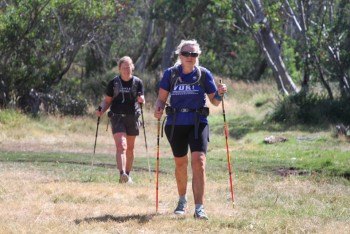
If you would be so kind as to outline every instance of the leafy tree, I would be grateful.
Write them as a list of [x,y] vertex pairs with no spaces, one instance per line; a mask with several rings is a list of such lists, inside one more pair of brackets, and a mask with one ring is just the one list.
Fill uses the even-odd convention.
[[26,99],[30,93],[35,98],[35,89],[39,94],[64,92],[76,99],[89,98],[89,102],[100,98],[108,81],[115,73],[116,59],[126,55],[131,56],[136,63],[136,73],[153,72],[159,80],[161,71],[174,63],[174,49],[181,39],[197,39],[203,52],[200,61],[202,65],[210,69],[214,74],[242,80],[258,80],[264,77],[274,77],[278,87],[283,94],[299,92],[296,84],[300,83],[303,91],[308,92],[321,86],[330,99],[335,99],[339,94],[344,97],[349,96],[349,76],[350,58],[348,49],[350,44],[349,22],[350,2],[343,0],[308,1],[302,0],[254,0],[250,1],[208,0],[199,1],[193,0],[166,1],[162,0],[89,0],[85,1],[65,0],[42,0],[20,1],[0,1],[0,105],[5,105],[12,100]]
[[0,19],[0,50],[1,54],[0,65],[0,78],[4,83],[6,90],[15,100],[27,94],[32,89],[43,92],[47,92],[51,89],[53,85],[57,85],[69,70],[77,55],[81,48],[100,47],[104,42],[108,42],[108,34],[104,33],[110,29],[110,25],[118,22],[118,18],[127,13],[127,9],[129,1],[114,1],[110,0],[100,1],[46,0],[33,0],[31,1],[12,1],[2,5]]
[[[333,80],[338,80],[340,89],[339,89],[343,96],[349,94],[349,80],[347,72],[349,69],[349,64],[345,62],[347,57],[348,53],[344,45],[348,44],[348,36],[343,36],[349,34],[349,23],[347,19],[349,16],[348,5],[347,1],[305,1],[301,0],[295,1],[273,1],[251,1],[252,5],[241,0],[235,10],[246,27],[251,31],[259,46],[264,53],[269,63],[269,67],[274,71],[274,75],[280,90],[289,87],[295,86],[289,81],[299,81],[304,91],[308,92],[311,84],[315,86],[322,84],[331,99],[333,99],[333,93],[331,89]],[[276,47],[274,50],[269,50],[267,45]],[[289,78],[281,79],[285,75],[290,76],[289,73],[293,75]],[[280,69],[278,63],[283,62],[284,66]],[[273,55],[272,51],[278,52],[279,56]],[[264,40],[274,38],[269,42]]]
[[282,58],[282,54],[281,49],[277,42],[275,38],[277,36],[273,32],[271,24],[268,19],[264,11],[262,2],[257,0],[253,0],[250,5],[245,3],[245,1],[241,1],[235,9],[241,20],[244,26],[249,29],[252,35],[260,49],[264,54],[271,70],[273,71],[273,75],[277,84],[278,89],[282,94],[297,93],[298,89],[294,83],[287,70]]

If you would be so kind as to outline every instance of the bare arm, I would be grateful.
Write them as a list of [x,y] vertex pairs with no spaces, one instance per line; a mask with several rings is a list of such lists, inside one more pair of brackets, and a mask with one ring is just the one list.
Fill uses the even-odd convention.
[[140,104],[145,104],[145,99],[144,95],[141,95],[137,97],[137,102]]
[[168,98],[169,92],[161,88],[160,87],[158,97],[154,106],[155,110],[154,111],[154,117],[158,119],[160,119],[162,117],[166,102]]
[[96,113],[97,116],[102,116],[105,112],[106,111],[107,111],[110,106],[112,102],[112,100],[113,98],[109,96],[105,96],[104,102],[103,100],[100,105],[101,109],[100,112],[97,108]]
[[216,92],[209,94],[208,95],[210,101],[214,106],[218,106],[220,104],[224,94],[227,92],[227,88],[225,84],[219,83],[218,86],[218,90]]

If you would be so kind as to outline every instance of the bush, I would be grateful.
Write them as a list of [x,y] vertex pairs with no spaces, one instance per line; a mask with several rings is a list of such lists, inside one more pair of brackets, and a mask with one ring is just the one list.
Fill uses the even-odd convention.
[[40,99],[42,104],[42,108],[41,111],[45,112],[43,113],[55,115],[57,114],[62,115],[81,116],[86,114],[87,112],[88,107],[88,103],[86,99],[81,98],[77,96],[70,95],[62,92],[57,92],[52,93],[44,94],[46,93],[40,93]]
[[87,102],[85,99],[81,99],[76,97],[74,97],[61,93],[56,100],[57,108],[60,114],[63,115],[81,116],[86,114],[87,112]]
[[282,122],[290,124],[303,124],[314,125],[331,124],[342,123],[348,125],[350,124],[350,97],[345,97],[332,100],[324,96],[310,93],[301,92],[295,95],[289,96],[279,101],[275,106],[274,111],[270,117],[271,120],[278,122]]

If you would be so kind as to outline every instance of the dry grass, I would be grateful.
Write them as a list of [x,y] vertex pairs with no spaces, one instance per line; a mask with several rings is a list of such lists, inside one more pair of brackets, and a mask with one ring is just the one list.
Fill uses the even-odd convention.
[[[271,82],[257,83],[254,82],[248,83],[241,81],[233,81],[227,80],[225,82],[228,87],[228,93],[225,100],[225,109],[227,109],[227,113],[237,116],[252,116],[257,119],[262,119],[268,112],[271,108],[274,101],[278,93],[274,83]],[[220,114],[221,112],[221,108],[217,108],[214,112]],[[259,103],[263,106],[260,108],[255,108]]]
[[[349,220],[344,220],[344,215],[349,212],[347,200],[343,197],[350,194],[350,189],[344,185],[304,181],[296,177],[277,178],[272,176],[260,176],[252,174],[235,176],[236,186],[236,207],[232,209],[228,190],[228,181],[208,181],[207,191],[206,208],[211,220],[207,222],[197,222],[192,219],[193,199],[189,196],[190,203],[189,214],[181,218],[175,217],[172,213],[176,200],[176,188],[173,178],[161,175],[159,213],[155,213],[155,192],[153,184],[145,183],[129,185],[123,185],[115,183],[83,183],[66,180],[54,174],[40,172],[34,167],[30,168],[15,164],[0,164],[0,218],[0,233],[170,233],[252,233],[331,233],[333,229],[340,233],[348,233],[350,229]],[[302,210],[306,207],[313,207],[308,211],[315,214],[310,216]],[[334,210],[341,210],[343,214],[337,214]]]
[[[0,233],[175,233],[331,233],[336,232],[341,234],[350,233],[350,189],[348,183],[311,175],[306,177],[292,175],[283,177],[268,173],[264,174],[234,170],[235,201],[236,206],[232,209],[227,171],[217,171],[217,175],[208,175],[205,207],[210,219],[208,222],[195,221],[192,216],[193,208],[190,179],[188,184],[189,212],[183,217],[176,217],[172,213],[177,201],[176,185],[172,173],[161,173],[159,185],[159,213],[155,214],[155,190],[154,173],[151,174],[152,182],[148,180],[148,171],[134,171],[135,184],[129,185],[122,185],[112,181],[106,182],[83,182],[66,176],[63,169],[47,170],[35,163],[7,162],[0,162]],[[95,134],[96,120],[87,118],[49,119],[50,123],[36,126],[30,125],[0,126],[0,153],[6,151],[28,151],[84,153],[88,158],[92,157]],[[258,101],[270,100],[266,93],[273,93],[269,84],[251,86],[238,82],[231,84],[237,92],[228,97],[225,102],[228,114],[241,115],[259,115],[260,111],[252,107]],[[151,161],[155,161],[155,154],[157,122],[153,119],[150,105],[145,107],[145,113],[148,149],[145,153],[143,133],[137,138],[136,157],[149,157]],[[110,130],[106,131],[106,118],[104,117],[100,125],[95,160],[101,155],[109,155],[114,163],[114,145]],[[262,147],[244,138],[235,142],[235,152]],[[161,158],[171,158],[171,153],[165,137],[161,141]],[[211,114],[221,114],[221,107],[211,108]],[[211,148],[211,155],[220,150]],[[117,174],[117,170],[106,173]],[[161,169],[165,167],[161,162]]]

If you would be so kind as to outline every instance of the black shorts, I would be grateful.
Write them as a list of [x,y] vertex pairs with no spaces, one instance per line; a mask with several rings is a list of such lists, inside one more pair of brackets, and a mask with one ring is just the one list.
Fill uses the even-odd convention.
[[139,134],[140,121],[137,119],[139,119],[139,115],[126,115],[114,114],[114,115],[110,117],[112,132],[113,134],[117,133],[124,132],[129,136],[138,136]]
[[209,125],[200,123],[198,130],[198,137],[199,138],[195,139],[195,125],[175,125],[173,135],[171,141],[170,138],[172,125],[166,125],[164,130],[171,147],[173,153],[175,157],[179,157],[187,155],[189,146],[191,152],[202,152],[206,153],[209,140]]

